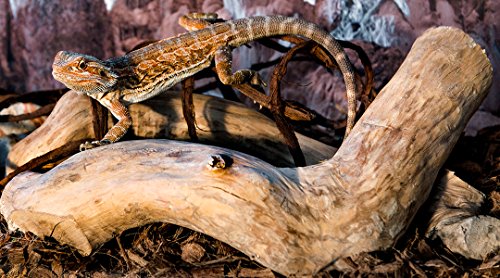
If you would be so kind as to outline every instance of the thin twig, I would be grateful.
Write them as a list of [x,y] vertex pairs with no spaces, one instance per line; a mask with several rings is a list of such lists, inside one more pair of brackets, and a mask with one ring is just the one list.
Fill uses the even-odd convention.
[[193,96],[194,84],[195,80],[194,77],[189,77],[182,81],[182,86],[183,88],[181,97],[182,101],[182,107],[183,115],[187,124],[188,128],[188,133],[192,141],[198,141],[198,137],[196,131],[195,114],[193,100]]
[[5,108],[16,102],[22,102],[24,103],[29,102],[37,104],[43,106],[57,102],[62,95],[68,91],[68,89],[61,89],[42,91],[38,91],[21,94],[10,92],[0,88],[0,109]]
[[47,153],[37,157],[22,165],[18,167],[6,177],[0,181],[0,187],[4,187],[7,183],[19,173],[37,168],[43,165],[48,163],[55,162],[69,156],[79,152],[79,145],[88,140],[78,140],[69,142],[62,146]]
[[0,115],[0,122],[16,122],[20,121],[33,119],[36,118],[50,114],[53,109],[55,105],[56,104],[49,104],[40,108],[33,112],[19,115]]
[[270,89],[271,111],[275,119],[278,128],[284,137],[287,145],[297,167],[305,166],[305,158],[299,144],[296,136],[292,127],[285,117],[285,108],[286,104],[282,101],[280,93],[280,84],[281,80],[286,73],[288,64],[296,53],[309,46],[309,42],[303,42],[290,49],[275,68],[272,74],[270,85]]
[[108,110],[103,107],[98,101],[93,99],[94,98],[90,98],[92,118],[93,120],[93,128],[94,134],[96,138],[103,138],[105,135],[108,129]]

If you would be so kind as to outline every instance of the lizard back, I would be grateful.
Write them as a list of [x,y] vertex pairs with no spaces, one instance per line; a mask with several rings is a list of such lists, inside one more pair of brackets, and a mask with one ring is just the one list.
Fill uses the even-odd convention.
[[133,78],[123,78],[122,95],[124,101],[131,102],[138,102],[158,94],[184,79],[209,66],[217,49],[223,46],[237,47],[257,39],[281,35],[298,35],[315,41],[327,50],[337,62],[344,76],[348,93],[355,94],[355,86],[352,66],[339,43],[328,33],[315,24],[296,18],[280,16],[260,16],[217,23],[200,30],[181,34],[177,36],[161,40],[118,58],[108,60],[118,71]]

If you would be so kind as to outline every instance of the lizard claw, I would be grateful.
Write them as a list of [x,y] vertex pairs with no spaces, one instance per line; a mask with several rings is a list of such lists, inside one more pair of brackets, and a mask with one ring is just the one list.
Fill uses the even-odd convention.
[[97,147],[97,145],[93,143],[97,142],[99,141],[95,141],[91,142],[87,141],[84,143],[80,144],[79,148],[80,152],[84,151]]
[[79,149],[80,151],[84,151],[101,146],[109,144],[111,144],[111,141],[106,139],[102,139],[104,140],[93,141],[91,142],[87,141],[84,143],[80,145]]
[[267,87],[267,83],[264,81],[262,79],[259,73],[255,72],[254,73],[250,81],[250,84],[258,86]]

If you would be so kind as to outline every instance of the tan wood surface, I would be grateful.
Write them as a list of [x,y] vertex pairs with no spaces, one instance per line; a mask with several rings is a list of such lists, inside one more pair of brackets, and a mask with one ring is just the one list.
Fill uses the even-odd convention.
[[[362,252],[391,247],[404,232],[417,211],[426,200],[437,174],[470,117],[484,98],[491,83],[492,68],[483,50],[468,36],[458,29],[445,27],[428,30],[415,43],[401,67],[358,122],[349,136],[334,156],[325,162],[302,168],[277,168],[257,158],[227,149],[203,145],[163,140],[128,141],[79,153],[45,174],[25,173],[18,176],[8,184],[2,196],[0,208],[11,228],[18,227],[42,236],[51,235],[61,242],[70,244],[85,254],[125,229],[157,221],[174,223],[208,234],[233,246],[264,265],[282,274],[312,274],[338,258]],[[226,160],[225,168],[211,166],[220,154]]]

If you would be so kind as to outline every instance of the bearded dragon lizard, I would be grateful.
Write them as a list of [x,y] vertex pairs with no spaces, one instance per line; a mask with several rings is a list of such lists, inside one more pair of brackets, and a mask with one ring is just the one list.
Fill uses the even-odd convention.
[[119,120],[107,133],[103,139],[82,144],[81,150],[115,142],[123,136],[131,125],[131,118],[126,106],[131,103],[139,102],[150,98],[164,91],[177,83],[209,66],[214,59],[217,75],[223,84],[232,85],[248,82],[255,85],[265,85],[257,72],[245,69],[232,72],[232,49],[257,39],[281,35],[297,35],[313,40],[327,50],[336,61],[343,75],[345,81],[348,99],[348,112],[346,134],[353,128],[356,109],[355,84],[353,68],[343,49],[334,38],[318,26],[303,19],[279,16],[264,16],[234,20],[212,24],[202,18],[183,16],[180,21],[188,30],[196,30],[156,42],[122,56],[108,59],[103,61],[92,56],[65,51],[61,51],[56,54],[53,64],[53,77],[71,89],[95,99],[108,109]]

